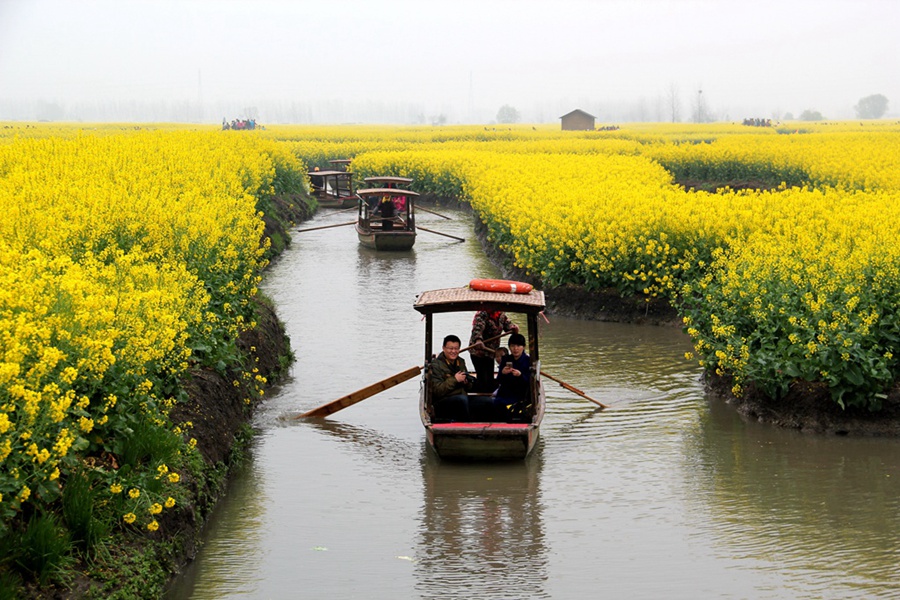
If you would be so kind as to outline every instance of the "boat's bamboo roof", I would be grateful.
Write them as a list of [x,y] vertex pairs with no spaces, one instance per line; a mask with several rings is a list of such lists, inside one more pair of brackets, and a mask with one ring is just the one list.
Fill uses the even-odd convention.
[[415,309],[421,313],[426,314],[445,312],[486,310],[491,311],[498,310],[530,314],[540,313],[545,307],[544,292],[539,290],[533,290],[527,294],[479,291],[464,287],[425,291],[419,294],[414,305]]
[[357,192],[360,196],[375,195],[409,196],[417,197],[419,194],[412,191],[395,188],[368,188],[358,190]]
[[348,171],[326,170],[322,170],[318,171],[309,171],[307,175],[314,176],[351,176],[352,172]]
[[396,176],[372,176],[364,179],[364,181],[369,182],[385,182],[406,183],[408,184],[413,182],[413,179],[404,177]]
[[346,164],[350,163],[354,159],[333,159],[328,161],[329,163],[334,164]]

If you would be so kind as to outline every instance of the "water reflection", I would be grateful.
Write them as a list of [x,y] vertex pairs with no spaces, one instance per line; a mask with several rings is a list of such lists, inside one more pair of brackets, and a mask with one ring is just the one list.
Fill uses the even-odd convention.
[[[391,473],[397,470],[410,471],[416,468],[421,454],[421,444],[386,434],[382,431],[327,419],[309,419],[299,425],[307,426],[341,443],[343,447],[348,447],[366,460],[374,463],[379,472]],[[288,420],[285,424],[292,425]]]
[[547,542],[545,538],[540,490],[541,457],[539,447],[526,461],[485,465],[440,462],[429,450],[421,459],[424,490],[416,555],[416,588],[422,598],[548,598],[543,586],[548,577]]
[[689,437],[689,447],[683,456],[694,458],[687,467],[698,484],[692,507],[708,516],[704,537],[708,536],[721,556],[740,557],[745,567],[778,572],[793,597],[866,597],[900,581],[900,539],[900,450],[894,440],[828,437],[781,430],[762,424],[743,421],[729,405],[712,399],[695,437]]
[[217,598],[229,595],[253,597],[257,595],[259,580],[258,576],[259,564],[257,560],[234,560],[234,556],[257,557],[264,555],[266,533],[264,525],[268,499],[265,492],[266,482],[263,477],[247,475],[256,471],[252,456],[234,471],[227,489],[228,503],[222,503],[212,515],[204,531],[207,541],[200,556],[189,565],[168,591],[167,598],[175,599],[186,598]]
[[380,431],[325,419],[307,422],[310,427],[350,448],[380,473],[410,473],[415,466],[420,469],[423,493],[413,558],[417,593],[423,598],[470,597],[511,598],[534,598],[549,597],[542,589],[547,576],[547,554],[539,484],[542,461],[538,447],[526,461],[489,464],[465,464],[441,462],[422,440],[415,443],[386,435]]

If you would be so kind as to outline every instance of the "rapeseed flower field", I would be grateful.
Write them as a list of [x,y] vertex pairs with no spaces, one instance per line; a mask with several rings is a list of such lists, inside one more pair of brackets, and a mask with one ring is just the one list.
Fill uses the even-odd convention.
[[[113,526],[153,532],[159,528],[158,516],[186,496],[179,488],[180,474],[197,452],[189,423],[172,423],[169,410],[185,397],[182,381],[190,369],[211,369],[227,375],[241,365],[235,339],[256,324],[252,301],[266,263],[258,201],[291,178],[305,179],[306,168],[283,145],[256,137],[169,128],[155,130],[102,128],[94,131],[38,126],[0,136],[0,402],[0,535],[22,533],[17,521],[41,515],[57,502],[72,506],[69,482],[85,479],[84,491],[95,513],[113,514]],[[250,394],[261,394],[265,380],[250,367],[239,378]],[[90,513],[79,536],[101,527]]]
[[[615,131],[564,132],[546,127],[390,128],[285,128],[270,132],[311,165],[354,155],[353,168],[359,175],[392,174],[413,177],[416,191],[460,197],[471,203],[487,226],[489,239],[513,258],[515,265],[549,286],[573,284],[651,298],[663,297],[678,306],[695,346],[694,359],[707,370],[733,378],[735,395],[752,383],[777,398],[796,380],[827,383],[835,403],[877,409],[897,375],[896,348],[900,335],[893,308],[898,301],[896,240],[900,194],[900,125],[888,122],[791,124],[765,129],[735,125],[635,124]],[[723,183],[717,192],[693,191],[693,183]],[[753,189],[729,188],[750,181]]]
[[[838,404],[876,409],[897,377],[900,336],[900,252],[894,242],[900,232],[900,125],[881,121],[750,128],[737,125],[635,124],[612,131],[564,132],[547,126],[475,127],[274,126],[251,132],[223,132],[214,127],[34,126],[0,129],[0,502],[0,534],[66,496],[66,488],[89,485],[97,509],[116,515],[113,526],[151,533],[160,528],[160,516],[182,501],[181,472],[196,450],[189,423],[172,423],[168,412],[185,397],[181,381],[192,368],[227,371],[239,364],[234,339],[256,324],[252,301],[266,263],[259,198],[304,187],[306,169],[349,157],[358,181],[373,174],[413,177],[415,191],[468,201],[486,226],[488,239],[527,273],[549,287],[571,284],[648,299],[662,298],[677,306],[696,350],[689,357],[708,371],[732,378],[737,396],[751,384],[778,398],[794,381],[825,382]],[[249,368],[234,382],[260,393],[265,382]],[[694,191],[682,184],[717,183],[718,191]]]

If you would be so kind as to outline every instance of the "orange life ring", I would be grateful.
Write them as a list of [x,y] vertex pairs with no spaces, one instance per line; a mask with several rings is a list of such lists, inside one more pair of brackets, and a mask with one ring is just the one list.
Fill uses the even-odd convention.
[[527,294],[533,290],[533,285],[528,283],[507,280],[491,279],[474,279],[469,282],[470,289],[481,291]]

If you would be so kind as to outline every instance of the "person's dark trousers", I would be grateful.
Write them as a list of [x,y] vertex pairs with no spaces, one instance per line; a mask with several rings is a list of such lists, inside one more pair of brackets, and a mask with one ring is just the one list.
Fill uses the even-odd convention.
[[435,402],[435,419],[439,422],[467,422],[469,418],[468,394],[459,394],[440,399]]
[[471,358],[476,374],[476,380],[473,391],[489,393],[493,392],[496,387],[494,377],[494,372],[495,360],[490,357],[484,357],[472,355]]

